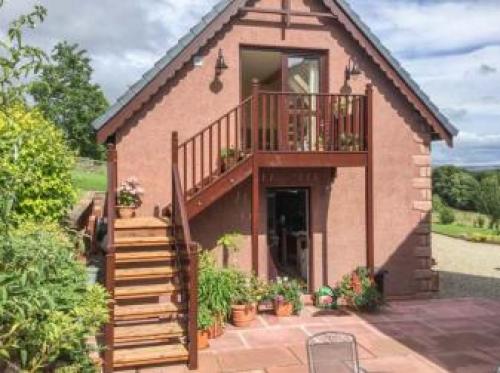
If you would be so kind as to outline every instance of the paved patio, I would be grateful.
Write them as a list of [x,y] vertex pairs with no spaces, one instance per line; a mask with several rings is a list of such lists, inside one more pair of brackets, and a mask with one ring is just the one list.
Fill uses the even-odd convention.
[[[308,336],[321,331],[333,330],[353,333],[357,337],[362,367],[369,372],[483,372],[493,373],[500,364],[500,301],[468,298],[462,299],[407,301],[392,302],[377,315],[358,315],[346,312],[327,313],[308,306],[299,317],[277,318],[272,315],[260,315],[249,328],[240,329],[228,326],[223,336],[211,342],[211,348],[200,353],[200,372],[307,373],[307,358],[304,344]],[[157,373],[178,373],[187,371],[182,365],[173,367],[144,369],[140,372]]]

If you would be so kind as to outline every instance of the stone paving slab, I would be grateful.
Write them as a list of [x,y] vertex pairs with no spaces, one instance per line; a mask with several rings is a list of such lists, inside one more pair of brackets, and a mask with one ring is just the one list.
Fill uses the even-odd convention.
[[[369,373],[395,372],[410,373],[446,372],[467,373],[494,373],[500,364],[500,300],[465,298],[390,302],[380,313],[366,315],[347,312],[324,312],[307,306],[300,317],[280,318],[267,314],[261,315],[247,328],[227,327],[223,336],[210,342],[211,348],[200,353],[200,369],[196,372],[207,373],[307,373],[307,355],[305,344],[307,337],[315,333],[329,330],[353,333],[357,339],[361,365]],[[170,366],[162,368],[152,368],[129,372],[152,373],[185,373],[190,372],[183,366]]]

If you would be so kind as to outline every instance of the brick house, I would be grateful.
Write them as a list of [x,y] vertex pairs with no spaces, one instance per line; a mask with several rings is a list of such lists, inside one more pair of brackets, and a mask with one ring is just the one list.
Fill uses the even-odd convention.
[[[169,286],[181,271],[151,271],[151,264],[171,259],[165,252],[181,247],[189,251],[192,240],[215,252],[222,263],[224,255],[215,242],[224,233],[238,231],[243,235],[242,247],[233,259],[243,268],[267,279],[283,274],[301,277],[310,292],[324,284],[332,284],[358,266],[387,270],[385,292],[388,297],[427,297],[431,291],[431,260],[430,223],[431,197],[431,141],[444,140],[451,146],[457,131],[343,0],[222,0],[100,118],[94,123],[99,141],[107,144],[110,181],[108,196],[115,193],[116,184],[133,175],[139,179],[147,192],[134,220],[114,219],[114,198],[108,198],[108,230],[107,285],[115,299],[114,318],[107,329],[107,345],[116,345],[106,356],[107,367],[136,366],[182,360],[196,367],[196,347],[191,334],[195,325],[192,271],[196,264],[192,254],[187,267],[185,297],[178,298],[188,316],[187,343],[175,350],[168,341],[159,327],[141,340],[140,347],[120,348],[120,342],[135,341],[118,322],[130,319],[182,311],[171,304],[177,289]],[[147,342],[155,342],[155,348],[148,347]]]

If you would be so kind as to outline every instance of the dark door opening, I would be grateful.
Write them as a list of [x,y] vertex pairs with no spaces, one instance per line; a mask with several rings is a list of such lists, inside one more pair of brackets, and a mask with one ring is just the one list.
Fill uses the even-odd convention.
[[298,279],[306,287],[308,282],[309,272],[309,192],[307,188],[272,188],[267,190],[268,228],[268,244],[270,261],[269,268],[269,278],[272,279],[285,276]]

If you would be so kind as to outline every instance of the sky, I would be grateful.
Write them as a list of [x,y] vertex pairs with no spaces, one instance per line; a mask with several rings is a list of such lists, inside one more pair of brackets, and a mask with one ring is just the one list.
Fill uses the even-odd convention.
[[[441,110],[460,131],[453,150],[438,142],[433,145],[433,160],[435,164],[479,165],[500,164],[500,0],[348,0],[351,5]],[[27,10],[37,2],[48,8],[48,16],[44,23],[26,35],[26,41],[50,51],[57,42],[64,40],[78,44],[89,52],[94,70],[94,80],[101,85],[108,99],[113,102],[147,70],[215,4],[217,0],[8,0],[0,10],[0,33],[5,34],[9,20]]]

